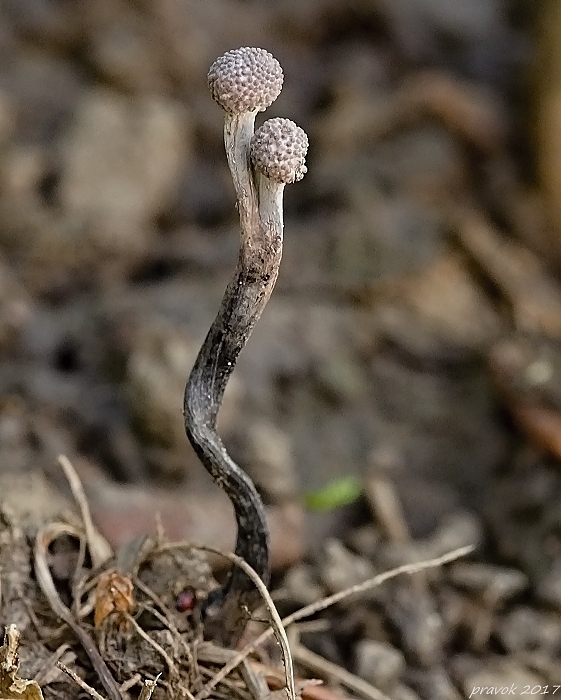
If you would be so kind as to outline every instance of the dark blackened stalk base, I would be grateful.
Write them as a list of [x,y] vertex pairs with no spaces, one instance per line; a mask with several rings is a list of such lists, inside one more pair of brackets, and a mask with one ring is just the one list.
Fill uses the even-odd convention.
[[[216,431],[216,421],[226,385],[238,358],[266,304],[275,284],[282,251],[282,232],[271,230],[256,222],[254,236],[242,241],[236,273],[226,289],[220,308],[197,357],[186,386],[184,401],[184,416],[187,435],[199,458],[214,480],[228,495],[234,507],[237,525],[236,553],[246,561],[268,585],[270,575],[268,526],[262,501],[251,479],[230,457]],[[213,599],[221,603],[218,615],[209,617],[205,624],[205,634],[225,646],[234,646],[243,632],[248,615],[259,603],[259,596],[254,585],[244,572],[234,566],[220,595]]]

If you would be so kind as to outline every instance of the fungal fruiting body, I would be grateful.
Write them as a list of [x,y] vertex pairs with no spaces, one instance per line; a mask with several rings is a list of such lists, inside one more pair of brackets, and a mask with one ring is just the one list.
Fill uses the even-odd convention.
[[225,111],[224,133],[225,149],[237,198],[242,229],[250,224],[250,218],[255,212],[256,196],[249,167],[248,156],[249,143],[253,135],[255,119],[258,112],[263,111],[273,103],[281,92],[284,76],[279,62],[266,50],[253,47],[243,47],[225,53],[212,64],[208,74],[208,84],[212,97]]
[[[214,62],[207,76],[212,96],[225,110],[224,141],[240,214],[241,240],[237,267],[223,297],[219,311],[203,343],[187,382],[184,401],[185,426],[188,437],[202,463],[216,482],[228,495],[234,508],[237,525],[236,554],[243,558],[267,585],[270,575],[268,526],[262,501],[251,479],[230,457],[216,431],[216,421],[226,385],[238,358],[270,296],[277,278],[282,252],[282,191],[286,183],[301,179],[306,170],[304,163],[307,146],[306,134],[290,120],[274,119],[267,122],[253,135],[255,115],[269,106],[280,93],[283,80],[282,69],[273,56],[263,49],[245,47],[226,53]],[[243,631],[248,614],[259,602],[259,596],[252,582],[240,568],[233,567],[223,588],[213,593],[206,606],[205,633],[223,645],[235,645]]]
[[288,184],[301,180],[307,171],[305,160],[308,148],[308,138],[304,130],[297,126],[293,121],[283,118],[274,118],[268,120],[257,130],[252,138],[250,149],[251,159],[257,171],[269,179],[280,184]]
[[291,120],[282,118],[274,118],[264,122],[251,139],[250,154],[258,186],[258,207],[261,226],[270,226],[270,222],[277,218],[279,219],[274,228],[282,235],[283,221],[282,199],[285,185],[301,180],[307,171],[305,160],[308,148],[308,138],[305,132]]
[[283,72],[279,63],[270,53],[263,49],[251,47],[244,47],[227,52],[214,61],[208,72],[208,84],[213,99],[228,113],[235,114],[263,111],[273,103],[281,92],[283,81]]

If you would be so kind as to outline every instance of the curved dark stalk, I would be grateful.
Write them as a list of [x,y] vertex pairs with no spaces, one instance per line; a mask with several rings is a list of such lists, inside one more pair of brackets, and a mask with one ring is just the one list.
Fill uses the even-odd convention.
[[[282,222],[277,219],[263,225],[259,217],[256,191],[248,160],[248,148],[253,129],[254,114],[229,115],[225,127],[225,143],[238,200],[241,225],[241,241],[236,271],[226,289],[220,308],[200,350],[186,385],[184,401],[184,416],[187,435],[199,458],[214,480],[228,495],[234,507],[237,525],[236,554],[244,559],[267,585],[270,577],[268,528],[263,504],[251,479],[230,457],[216,430],[216,421],[226,385],[241,351],[245,345],[271,294],[277,278],[282,252]],[[248,614],[259,601],[259,595],[250,579],[238,567],[233,567],[220,596],[221,608],[219,617],[207,620],[206,632],[223,645],[233,645],[240,638]]]
[[[268,528],[263,504],[250,478],[229,456],[216,430],[217,416],[228,380],[243,349],[274,288],[282,254],[282,196],[285,183],[299,181],[306,171],[304,163],[308,142],[306,134],[290,120],[280,119],[269,120],[253,135],[256,112],[265,110],[280,94],[283,78],[281,65],[264,49],[243,47],[226,53],[212,64],[207,76],[212,97],[225,109],[224,139],[228,161],[237,197],[241,228],[241,240],[236,271],[225,292],[220,308],[200,350],[186,385],[184,401],[185,428],[189,439],[200,459],[215,481],[228,495],[234,508],[237,525],[236,553],[268,584],[270,576]],[[224,645],[234,645],[242,634],[248,615],[259,602],[259,595],[249,577],[239,568],[233,567],[223,588],[208,597],[203,610],[206,634]],[[257,194],[249,152],[260,186]],[[213,610],[215,601],[220,609]]]

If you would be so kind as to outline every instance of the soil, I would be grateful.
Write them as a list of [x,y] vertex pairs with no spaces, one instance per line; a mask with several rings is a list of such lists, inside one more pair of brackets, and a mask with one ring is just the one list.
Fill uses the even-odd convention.
[[[236,367],[220,413],[219,431],[232,455],[252,476],[265,500],[271,528],[275,603],[282,616],[399,565],[435,559],[461,546],[476,546],[469,556],[370,588],[289,627],[300,692],[310,700],[335,700],[340,697],[445,700],[489,694],[561,695],[561,283],[560,26],[556,1],[468,0],[304,0],[276,3],[253,0],[3,0],[0,9],[0,626],[7,634],[0,664],[0,698],[38,697],[35,684],[13,690],[14,678],[36,680],[45,698],[73,698],[87,692],[55,665],[59,660],[107,698],[195,696],[233,653],[200,640],[199,604],[231,563],[219,555],[169,543],[189,541],[229,551],[236,536],[229,500],[212,483],[186,440],[181,409],[184,383],[236,263],[239,224],[222,142],[222,112],[209,96],[205,77],[212,61],[226,50],[244,45],[265,47],[278,58],[286,74],[282,94],[263,118],[289,116],[309,134],[308,174],[285,192],[285,252],[277,287]],[[283,684],[278,648],[270,642],[211,691],[214,696],[267,697]],[[85,491],[81,511],[57,457],[67,455]],[[49,579],[83,640],[47,593]],[[88,653],[88,642],[101,654],[114,689]],[[252,621],[241,646],[264,628]],[[96,526],[85,530],[84,501]],[[341,498],[348,483],[359,484],[354,496]],[[20,669],[8,657],[19,643]],[[140,686],[162,673],[155,690]],[[325,688],[304,683],[311,676],[325,681]]]

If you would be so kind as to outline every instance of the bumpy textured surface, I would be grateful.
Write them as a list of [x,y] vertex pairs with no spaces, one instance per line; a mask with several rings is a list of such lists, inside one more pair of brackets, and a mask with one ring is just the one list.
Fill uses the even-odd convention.
[[265,122],[255,133],[251,142],[251,158],[256,168],[270,179],[282,183],[290,183],[301,180],[306,172],[305,159],[308,148],[308,138],[305,132],[291,120],[282,118],[273,118]]
[[213,99],[217,102],[227,111],[234,114],[264,110],[279,96],[283,82],[283,73],[280,64],[270,53],[263,49],[250,47],[243,47],[225,53],[212,64],[208,74],[208,83]]

